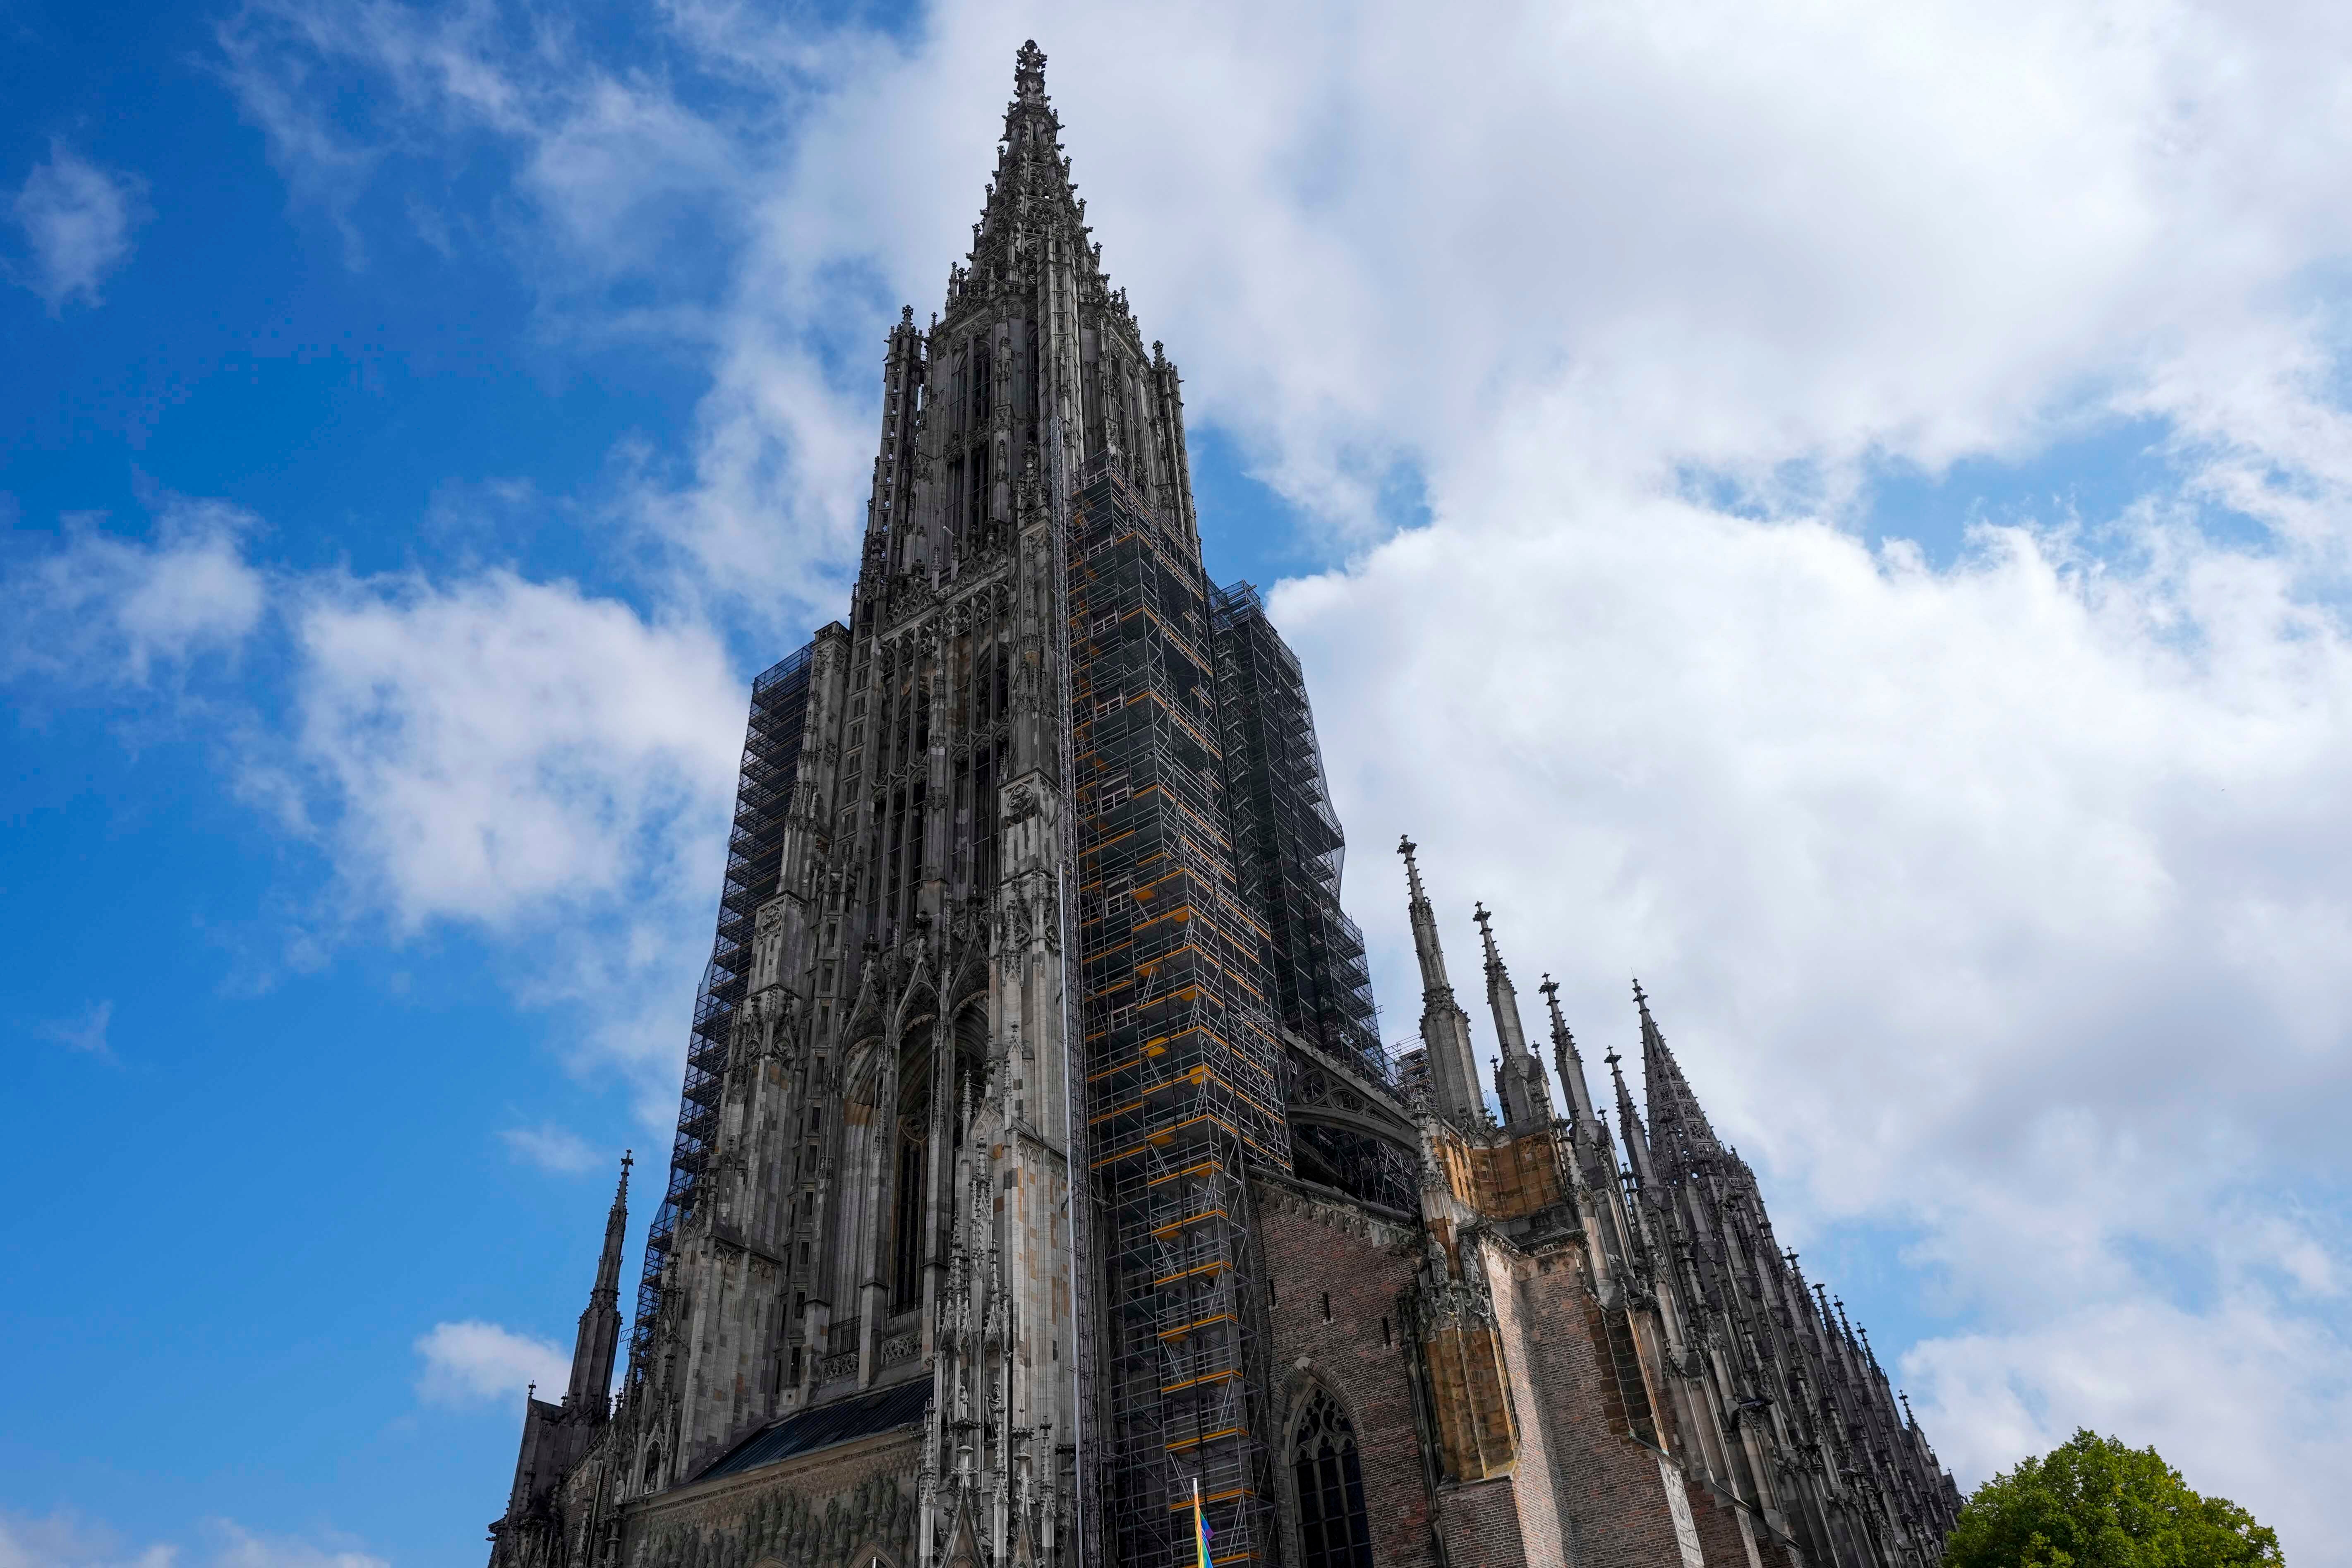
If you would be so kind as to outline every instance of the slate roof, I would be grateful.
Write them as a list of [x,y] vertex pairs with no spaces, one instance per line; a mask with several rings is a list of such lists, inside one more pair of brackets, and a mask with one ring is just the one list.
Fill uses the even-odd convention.
[[933,1385],[929,1378],[919,1378],[891,1387],[840,1400],[787,1416],[750,1436],[694,1479],[703,1480],[744,1472],[799,1455],[907,1426],[919,1419],[930,1400]]

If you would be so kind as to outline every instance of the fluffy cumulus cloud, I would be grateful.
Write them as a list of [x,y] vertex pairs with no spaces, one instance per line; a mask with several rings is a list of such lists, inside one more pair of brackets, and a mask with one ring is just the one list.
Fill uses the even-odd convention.
[[210,1520],[194,1532],[194,1543],[166,1542],[131,1548],[116,1532],[65,1514],[36,1519],[0,1514],[0,1568],[177,1568],[181,1564],[206,1568],[389,1568],[385,1560],[347,1546],[289,1537],[262,1535],[227,1520]]
[[[719,868],[745,700],[717,631],[692,616],[657,616],[564,582],[530,582],[502,569],[375,576],[264,569],[248,557],[261,521],[225,502],[167,498],[146,540],[125,538],[91,519],[70,520],[57,547],[26,556],[0,578],[0,679],[26,700],[175,702],[183,721],[200,718],[247,795],[325,853],[337,885],[303,944],[384,931],[403,941],[437,924],[457,924],[530,951],[514,981],[526,1002],[583,1010],[572,1059],[629,1074],[653,1127],[674,1112],[678,996],[689,991],[707,951],[709,891]],[[222,679],[257,649],[286,674],[282,703]],[[47,1034],[74,1048],[106,1057],[106,1004]],[[518,1148],[559,1168],[569,1154],[556,1141],[533,1133]]]
[[569,1375],[570,1353],[551,1342],[483,1321],[440,1322],[416,1341],[415,1348],[425,1364],[417,1384],[419,1395],[429,1403],[457,1405],[493,1402],[521,1394],[531,1384],[560,1394]]
[[203,654],[233,654],[259,624],[267,605],[267,579],[247,558],[245,543],[258,525],[251,514],[226,503],[170,498],[161,504],[148,541],[134,541],[108,531],[94,518],[71,521],[60,548],[26,561],[0,577],[0,617],[8,627],[0,639],[0,679],[35,677],[58,687],[143,686]]
[[94,307],[101,302],[101,285],[131,259],[135,232],[149,216],[143,181],[134,174],[104,169],[59,142],[52,142],[48,159],[34,167],[15,195],[10,208],[26,253],[24,262],[14,268],[18,280],[43,298],[54,316],[70,300]]
[[[711,628],[797,625],[836,595],[859,528],[880,335],[901,299],[927,307],[967,238],[1015,42],[1038,36],[1108,265],[1184,367],[1193,422],[1229,432],[1340,563],[1273,598],[1308,666],[1392,1017],[1412,1012],[1386,840],[1410,827],[1454,921],[1483,897],[1522,969],[1552,968],[1594,1043],[1626,1042],[1625,974],[1641,972],[1717,1119],[1766,1171],[1793,1240],[1862,1226],[1906,1235],[1922,1303],[1953,1316],[1905,1359],[1934,1434],[1969,1480],[2085,1421],[2146,1441],[2280,1525],[2297,1561],[2345,1562],[2322,1486],[2352,1442],[2342,1300],[2352,844],[2332,804],[2352,752],[2352,661],[2342,602],[2352,446],[2340,397],[2352,53],[2340,7],[2126,0],[1911,5],[1587,3],[1547,7],[934,6],[894,37],[695,0],[645,14],[625,57],[490,5],[441,11],[253,3],[223,25],[224,69],[302,199],[330,205],[362,246],[460,234],[423,219],[434,162],[501,168],[514,200],[462,237],[509,255],[561,339],[655,338],[701,355],[710,384],[687,452],[624,452],[596,515],[650,549],[646,612],[510,575],[295,584],[286,610],[301,670],[283,777],[354,881],[397,922],[620,924],[648,963],[693,942],[687,903],[616,917],[646,889],[705,904],[740,708]],[[1876,481],[1969,458],[2051,464],[2120,428],[2152,432],[2154,489],[2102,515],[2039,503],[1983,516],[1957,552],[1906,546]],[[101,612],[89,660],[129,679],[226,638],[236,615]],[[550,986],[609,1001],[608,1056],[668,1061],[677,1021],[614,980],[613,942],[580,941]],[[154,555],[106,549],[114,584],[141,584]]]
[[[373,899],[410,927],[441,917],[504,924],[528,905],[591,903],[645,881],[670,882],[686,869],[676,859],[719,826],[738,752],[743,702],[718,641],[703,627],[652,624],[623,603],[498,572],[451,583],[312,581],[292,612],[299,672],[292,744],[311,798],[328,799],[336,816],[328,828]],[[691,833],[669,834],[659,826],[697,807]]]
[[[708,955],[709,909],[720,866],[746,700],[717,636],[702,624],[653,620],[621,602],[496,571],[452,581],[312,579],[300,584],[289,610],[297,674],[288,735],[248,774],[257,792],[278,801],[332,856],[352,910],[386,916],[403,934],[453,921],[528,952],[514,984],[527,1004],[566,1007],[587,1020],[572,1036],[576,1067],[619,1068],[634,1086],[647,1126],[661,1127],[674,1115],[682,1028],[677,1009]],[[542,1158],[554,1150],[542,1140],[526,1151]]]

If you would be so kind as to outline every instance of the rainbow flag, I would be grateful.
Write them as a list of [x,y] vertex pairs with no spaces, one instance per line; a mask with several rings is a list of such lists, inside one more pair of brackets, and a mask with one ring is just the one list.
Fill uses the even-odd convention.
[[1213,1568],[1210,1552],[1210,1539],[1213,1532],[1203,1518],[1198,1480],[1196,1477],[1193,1487],[1193,1508],[1196,1558],[1194,1568]]

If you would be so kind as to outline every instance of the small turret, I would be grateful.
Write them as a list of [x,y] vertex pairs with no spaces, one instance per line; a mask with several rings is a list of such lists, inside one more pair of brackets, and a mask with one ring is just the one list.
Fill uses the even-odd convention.
[[1491,931],[1491,915],[1481,903],[1474,906],[1474,918],[1481,931],[1488,998],[1501,1051],[1497,1069],[1497,1097],[1502,1106],[1506,1127],[1515,1133],[1549,1126],[1555,1116],[1551,1098],[1539,1061],[1528,1046],[1513,985]]
[[1621,1067],[1622,1057],[1613,1048],[1603,1058],[1612,1073],[1617,1102],[1622,1132],[1631,1167],[1637,1182],[1644,1187],[1654,1185],[1655,1177],[1651,1160],[1648,1138],[1635,1111]]
[[1424,1005],[1421,1028],[1430,1071],[1432,1110],[1443,1119],[1468,1131],[1486,1131],[1493,1127],[1480,1088],[1465,1014],[1456,1003],[1446,973],[1433,912],[1420,879],[1411,838],[1401,837],[1399,850],[1406,864],[1409,886],[1409,914],[1423,982]]
[[1571,1121],[1580,1135],[1591,1131],[1596,1119],[1580,1057],[1558,1001],[1559,984],[1546,973],[1539,989],[1546,998],[1549,1015],[1556,1068],[1569,1101]]

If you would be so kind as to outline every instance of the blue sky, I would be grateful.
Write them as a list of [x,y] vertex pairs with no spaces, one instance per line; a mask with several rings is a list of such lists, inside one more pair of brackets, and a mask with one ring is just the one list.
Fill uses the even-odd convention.
[[2147,1442],[2280,1524],[2298,1562],[2338,1562],[2323,1478],[2352,1460],[2342,1118],[2352,1095],[2352,843],[2336,804],[2352,742],[2341,343],[2347,37],[2322,9],[2145,5],[1479,8],[1441,38],[1412,7],[637,8],[323,2],[148,9],[0,8],[0,732],[5,1147],[25,1220],[6,1232],[0,1561],[252,1564],[477,1562],[511,1468],[522,1382],[567,1352],[621,1148],[661,1169],[749,678],[844,605],[887,321],[932,306],[978,205],[1014,46],[1037,36],[1108,267],[1183,369],[1211,571],[1260,582],[1308,665],[1391,1037],[1416,1016],[1391,842],[1410,829],[1455,941],[1483,898],[1522,984],[1553,970],[1587,1044],[1631,1043],[1627,975],[1640,973],[1709,1109],[1763,1170],[1785,1237],[1857,1309],[1965,1481],[2086,1423]]

